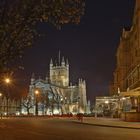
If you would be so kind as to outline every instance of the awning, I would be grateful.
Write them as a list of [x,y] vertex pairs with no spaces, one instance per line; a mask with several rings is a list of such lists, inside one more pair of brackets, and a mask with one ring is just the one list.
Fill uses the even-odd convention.
[[118,95],[122,97],[127,96],[140,96],[140,91],[129,91],[125,92],[122,92]]

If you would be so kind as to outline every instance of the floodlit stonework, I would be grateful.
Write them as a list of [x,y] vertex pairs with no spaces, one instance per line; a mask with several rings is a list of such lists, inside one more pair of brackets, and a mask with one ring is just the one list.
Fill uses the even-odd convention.
[[[60,114],[66,114],[70,113],[74,114],[81,113],[89,113],[90,111],[90,102],[87,103],[86,87],[86,83],[85,80],[79,79],[78,85],[74,85],[70,84],[69,79],[69,65],[68,60],[65,60],[63,56],[61,59],[60,54],[57,62],[54,63],[52,59],[51,58],[49,72],[49,76],[44,79],[38,78],[40,79],[35,79],[34,75],[32,76],[31,81],[29,88],[29,92],[28,96],[32,99],[31,100],[33,106],[30,110],[30,113],[35,114],[43,115]],[[24,106],[22,110],[23,113],[27,113],[26,109]],[[38,95],[34,94],[37,89],[39,91]]]

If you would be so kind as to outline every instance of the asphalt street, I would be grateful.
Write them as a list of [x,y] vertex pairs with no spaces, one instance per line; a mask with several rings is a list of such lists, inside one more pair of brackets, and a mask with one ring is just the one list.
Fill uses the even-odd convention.
[[10,118],[8,119],[4,119],[0,120],[0,140],[125,140],[123,139],[130,140],[140,140],[140,130],[121,128],[106,127],[90,125],[74,122],[74,121],[70,119],[48,118]]

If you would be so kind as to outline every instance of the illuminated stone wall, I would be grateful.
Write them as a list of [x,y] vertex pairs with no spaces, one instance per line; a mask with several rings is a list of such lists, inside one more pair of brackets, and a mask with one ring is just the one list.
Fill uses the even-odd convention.
[[[44,79],[46,80],[40,78],[36,79],[34,75],[32,76],[30,85],[29,86],[29,96],[31,97],[32,101],[33,104],[36,104],[36,100],[37,98],[35,94],[35,90],[37,90],[39,91],[38,100],[38,111],[40,115],[43,114],[65,114],[70,113],[74,114],[81,113],[90,113],[90,102],[88,105],[87,102],[86,88],[86,84],[85,80],[79,79],[79,81],[77,85],[69,84],[69,67],[68,60],[65,60],[63,56],[62,61],[60,57],[59,56],[59,60],[56,61],[58,62],[54,64],[52,59],[51,58],[50,67],[50,71],[49,78]],[[33,108],[29,109],[31,114],[35,114],[35,112],[36,106],[34,105]],[[47,103],[48,105],[48,106],[46,105]],[[24,109],[23,109],[21,110],[26,110]]]

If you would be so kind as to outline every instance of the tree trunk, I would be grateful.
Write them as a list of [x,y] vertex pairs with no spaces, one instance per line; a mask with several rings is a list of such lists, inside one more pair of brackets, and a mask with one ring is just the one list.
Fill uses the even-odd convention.
[[29,116],[30,112],[30,109],[28,107],[27,109],[27,113]]

